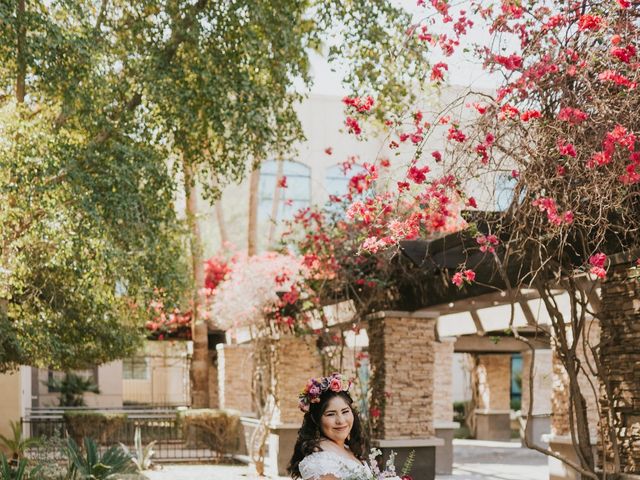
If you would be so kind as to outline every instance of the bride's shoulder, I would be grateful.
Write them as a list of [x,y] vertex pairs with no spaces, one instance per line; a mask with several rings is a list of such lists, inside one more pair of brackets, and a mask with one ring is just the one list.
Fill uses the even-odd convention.
[[342,467],[342,464],[339,456],[332,452],[328,451],[317,451],[308,455],[300,462],[299,467],[300,472],[303,479],[312,479],[323,475],[339,473]]

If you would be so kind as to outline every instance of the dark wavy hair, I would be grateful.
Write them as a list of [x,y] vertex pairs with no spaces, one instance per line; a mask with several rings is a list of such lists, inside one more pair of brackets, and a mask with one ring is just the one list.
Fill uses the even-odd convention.
[[321,394],[319,403],[311,403],[309,411],[305,413],[301,428],[299,429],[294,451],[287,470],[293,479],[297,479],[301,478],[299,468],[299,464],[304,458],[312,453],[317,452],[322,450],[319,445],[321,438],[321,433],[320,428],[321,422],[321,418],[325,411],[330,400],[335,397],[339,397],[343,398],[350,408],[353,414],[354,419],[350,435],[346,443],[351,451],[358,459],[362,460],[364,452],[364,443],[362,427],[358,413],[354,406],[351,396],[345,391],[336,392],[328,390]]

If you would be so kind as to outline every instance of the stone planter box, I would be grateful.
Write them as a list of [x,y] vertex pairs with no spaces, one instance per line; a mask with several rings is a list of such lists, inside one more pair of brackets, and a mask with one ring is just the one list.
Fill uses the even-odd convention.
[[444,444],[436,447],[435,456],[436,454],[436,474],[449,475],[452,473],[453,459],[453,447],[452,442],[455,432],[460,426],[460,422],[434,421],[436,437],[443,440]]

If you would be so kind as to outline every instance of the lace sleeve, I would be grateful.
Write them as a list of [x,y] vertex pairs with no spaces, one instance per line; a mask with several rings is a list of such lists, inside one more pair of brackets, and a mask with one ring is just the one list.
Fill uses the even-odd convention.
[[315,480],[324,475],[332,474],[340,479],[342,468],[341,462],[328,452],[316,452],[307,456],[300,462],[299,467],[300,473],[303,480]]

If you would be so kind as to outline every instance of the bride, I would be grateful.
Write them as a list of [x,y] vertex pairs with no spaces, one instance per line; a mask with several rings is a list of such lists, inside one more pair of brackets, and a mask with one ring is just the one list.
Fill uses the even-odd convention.
[[371,478],[371,470],[363,462],[363,443],[361,423],[353,405],[353,401],[348,392],[350,385],[340,374],[335,373],[328,377],[310,379],[300,396],[300,408],[305,413],[302,426],[299,431],[293,454],[287,471],[293,479],[312,480],[341,480],[349,478]]

